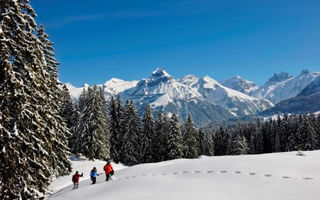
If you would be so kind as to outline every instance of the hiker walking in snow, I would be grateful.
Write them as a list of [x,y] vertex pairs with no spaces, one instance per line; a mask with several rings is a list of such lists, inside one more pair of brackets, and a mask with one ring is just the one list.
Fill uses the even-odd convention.
[[83,173],[82,172],[81,176],[77,170],[76,172],[73,176],[72,179],[73,185],[74,183],[74,188],[78,188],[79,186],[79,178],[82,177],[83,177]]
[[95,166],[91,171],[90,175],[92,182],[92,184],[95,184],[96,182],[96,177],[100,175],[97,173],[97,170]]
[[114,171],[112,166],[110,162],[106,162],[108,163],[104,166],[104,170],[106,175],[106,181],[109,181],[109,179],[113,174],[114,176]]

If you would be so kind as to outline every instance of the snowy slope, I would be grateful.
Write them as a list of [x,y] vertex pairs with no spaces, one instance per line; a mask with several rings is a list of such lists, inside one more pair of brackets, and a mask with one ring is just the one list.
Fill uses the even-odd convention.
[[[84,176],[80,178],[80,187],[83,181],[85,182],[89,179],[90,179],[89,175],[92,168],[96,167],[98,171],[98,173],[103,173],[103,168],[106,163],[107,162],[99,160],[91,161],[85,158],[81,159],[80,159],[73,157],[71,159],[72,167],[72,171],[71,175],[57,178],[54,179],[49,188],[52,193],[56,193],[60,190],[69,186],[72,185],[71,178],[72,180],[72,175],[77,171],[84,174]],[[116,164],[112,163],[114,170],[120,170],[128,167],[118,164]],[[103,175],[99,174],[103,177],[105,176],[102,174]]]
[[125,81],[120,79],[114,78],[113,78],[108,81],[104,83],[104,91],[109,94],[113,96],[118,94],[128,89],[135,87],[137,85],[138,81]]
[[66,187],[48,198],[51,200],[78,200],[82,199],[91,200],[103,200],[107,199],[126,200],[142,200],[146,199],[159,200],[167,199],[182,200],[194,200],[196,199],[207,200],[217,199],[222,200],[290,200],[318,200],[320,195],[320,151],[313,151],[311,152],[304,152],[307,156],[296,156],[296,152],[258,155],[234,156],[208,157],[204,157],[192,160],[183,159],[151,164],[145,164],[132,167],[121,170],[116,170],[115,180],[109,182],[105,182],[103,177],[98,177],[98,185],[90,185],[90,181],[82,181],[78,190],[72,190],[72,186]]
[[70,93],[72,99],[79,99],[80,96],[84,88],[86,88],[86,90],[89,86],[88,84],[84,84],[84,86],[82,87],[76,87],[71,84],[71,83],[67,83],[65,84]]
[[258,89],[258,85],[257,87],[256,84],[250,81],[246,80],[239,76],[236,76],[230,79],[226,79],[220,82],[223,86],[233,89],[240,92],[244,93],[248,95],[252,92]]
[[306,70],[303,70],[298,77],[294,77],[286,73],[274,74],[274,76],[267,82],[256,90],[250,93],[251,96],[258,98],[264,98],[269,100],[275,104],[283,100],[284,100],[297,96],[303,89],[317,78],[320,77],[320,72],[310,72]]

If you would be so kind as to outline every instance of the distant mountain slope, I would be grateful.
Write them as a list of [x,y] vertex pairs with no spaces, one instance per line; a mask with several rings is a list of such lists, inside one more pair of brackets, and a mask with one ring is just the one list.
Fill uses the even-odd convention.
[[246,80],[239,76],[236,76],[230,79],[226,79],[220,82],[223,86],[233,89],[240,92],[244,93],[248,95],[254,91],[258,89],[258,85],[257,87],[256,84],[250,81]]
[[206,102],[202,96],[197,90],[176,80],[163,69],[159,68],[153,72],[150,78],[141,80],[137,85],[137,86],[127,90],[122,93],[121,94],[123,100],[130,99],[134,101],[140,113],[142,114],[144,108],[147,103],[151,105],[155,112],[159,111],[171,113],[177,113],[181,120],[184,120],[188,114],[191,114],[197,126],[201,126],[205,125],[212,121],[219,121],[228,120],[234,117],[228,110],[219,105]]
[[296,96],[308,85],[320,76],[320,72],[310,72],[307,70],[303,70],[300,74],[299,76],[295,77],[287,73],[274,74],[264,85],[260,87],[256,90],[250,93],[251,96],[255,97],[260,99],[263,98],[267,99],[276,104],[283,100],[284,100],[295,97]]
[[222,106],[227,109],[236,116],[240,117],[242,116],[254,114],[261,111],[273,106],[273,104],[267,100],[254,98],[247,95],[238,91],[231,89],[220,84],[220,83],[208,76],[201,78],[196,78],[189,75],[180,81],[184,83],[190,85],[190,87],[195,88],[202,95],[206,102],[213,103]]
[[300,94],[293,98],[279,102],[275,107],[269,109],[262,112],[262,115],[269,115],[281,113],[300,113],[315,112],[320,111],[320,77],[316,79],[310,84],[302,90]]
[[[108,99],[112,96],[116,95],[126,90],[136,86],[138,82],[139,81],[125,81],[120,79],[114,78],[112,78],[104,83],[103,85],[101,84],[97,85],[100,87],[102,87]],[[83,87],[78,87],[78,88],[69,83],[67,83],[65,84],[69,91],[73,99],[78,99],[80,95],[84,88],[88,89],[89,85],[85,83]]]

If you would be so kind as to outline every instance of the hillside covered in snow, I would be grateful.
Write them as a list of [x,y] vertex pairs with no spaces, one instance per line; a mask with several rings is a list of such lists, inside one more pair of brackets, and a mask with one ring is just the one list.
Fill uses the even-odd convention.
[[193,160],[183,159],[169,161],[158,163],[144,164],[127,168],[117,165],[115,167],[115,175],[114,180],[105,183],[104,175],[98,177],[97,185],[91,185],[88,175],[90,169],[94,166],[98,167],[98,172],[102,172],[103,161],[92,162],[86,161],[73,161],[74,170],[78,170],[85,173],[85,177],[81,180],[79,189],[75,190],[72,189],[71,176],[54,180],[51,186],[53,194],[48,197],[48,200],[77,200],[81,199],[94,200],[116,199],[119,200],[135,200],[148,199],[161,200],[165,199],[184,200],[192,200],[196,199],[207,200],[215,199],[224,200],[236,199],[237,200],[309,200],[317,200],[320,195],[320,151],[312,151],[308,152],[304,152],[305,156],[296,156],[297,152],[278,153],[257,155],[202,157]]

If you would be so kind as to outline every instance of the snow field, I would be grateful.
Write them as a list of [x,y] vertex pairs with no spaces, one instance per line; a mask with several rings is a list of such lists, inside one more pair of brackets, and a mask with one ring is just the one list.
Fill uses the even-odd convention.
[[150,164],[143,164],[132,167],[116,170],[116,179],[110,182],[104,182],[104,176],[98,177],[98,185],[90,185],[90,180],[81,181],[79,190],[72,190],[72,186],[69,186],[52,195],[49,199],[61,199],[65,200],[82,199],[87,199],[100,200],[109,198],[118,200],[131,199],[151,199],[155,200],[166,199],[194,199],[214,199],[225,200],[229,199],[246,200],[254,199],[265,200],[302,200],[317,200],[320,194],[320,151],[314,151],[310,152],[304,152],[307,156],[296,156],[296,152],[281,153],[258,155],[236,156],[206,157],[202,157],[194,160],[182,159]]

